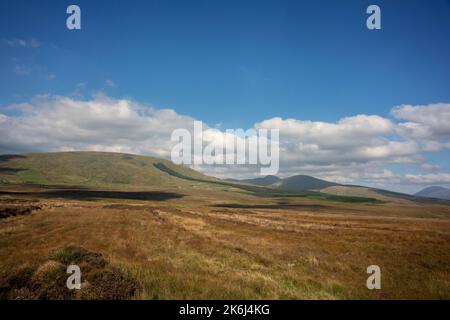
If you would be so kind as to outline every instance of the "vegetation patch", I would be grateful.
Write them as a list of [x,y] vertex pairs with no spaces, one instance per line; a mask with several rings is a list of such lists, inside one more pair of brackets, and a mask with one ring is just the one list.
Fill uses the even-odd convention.
[[[139,283],[121,270],[113,266],[105,260],[101,254],[89,251],[80,247],[70,246],[52,253],[45,262],[37,266],[23,268],[4,281],[0,286],[0,299],[19,299],[32,300],[36,299],[55,300],[78,299],[91,299],[106,300],[129,299],[135,295],[140,289]],[[68,289],[66,284],[67,278],[71,275],[66,272],[69,265],[79,265],[81,272],[81,289]]]
[[328,194],[320,193],[315,193],[307,196],[307,198],[311,199],[337,202],[350,203],[365,203],[378,204],[385,203],[384,201],[378,200],[374,198],[365,197],[353,196],[344,196]]
[[37,210],[41,210],[43,208],[39,205],[24,205],[10,204],[8,205],[0,204],[0,219],[8,218],[9,217],[16,216],[27,215]]

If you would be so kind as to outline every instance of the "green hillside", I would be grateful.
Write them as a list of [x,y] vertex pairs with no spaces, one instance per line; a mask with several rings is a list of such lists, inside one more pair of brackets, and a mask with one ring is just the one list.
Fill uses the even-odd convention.
[[18,155],[0,155],[0,182],[7,183],[63,184],[78,185],[90,185],[94,186],[105,185],[127,185],[146,186],[179,185],[186,181],[163,171],[158,167],[162,165],[184,177],[188,177],[193,180],[212,181],[218,181],[217,179],[209,177],[187,167],[173,164],[172,162],[158,158],[127,154],[99,152],[63,152],[59,153],[41,153]]
[[226,180],[232,183],[243,183],[258,186],[264,186],[266,190],[271,189],[271,194],[277,196],[277,192],[282,196],[288,197],[291,196],[304,196],[313,199],[332,201],[355,203],[370,203],[393,202],[438,203],[449,204],[448,200],[414,196],[386,190],[354,185],[344,185],[328,181],[305,175],[296,175],[285,178],[279,178],[275,176],[269,176],[260,178],[240,180],[232,179]]
[[276,176],[272,175],[267,175],[269,176],[255,178],[251,179],[240,179],[242,180],[234,179],[226,179],[226,181],[251,184],[262,186],[270,186],[282,180],[282,179]]
[[294,191],[319,190],[331,186],[339,185],[335,183],[315,178],[310,176],[302,175],[297,175],[283,179],[275,185],[282,190]]
[[[220,180],[203,174],[185,166],[175,164],[170,161],[153,157],[118,153],[98,152],[59,152],[57,153],[38,153],[15,155],[0,155],[0,183],[81,186],[100,188],[140,189],[145,188],[173,188],[214,190],[249,192],[255,195],[265,197],[304,197],[319,200],[343,202],[358,202],[373,203],[376,199],[364,197],[357,197],[322,194],[316,191],[312,191],[305,187],[303,176],[295,176],[291,184],[296,188],[279,188],[276,183],[269,186],[265,186],[246,183]],[[307,176],[306,185],[322,186],[324,181]]]

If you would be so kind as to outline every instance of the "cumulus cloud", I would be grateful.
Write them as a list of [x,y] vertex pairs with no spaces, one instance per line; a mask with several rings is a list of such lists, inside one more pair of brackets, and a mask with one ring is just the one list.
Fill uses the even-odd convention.
[[170,154],[170,134],[174,129],[189,126],[193,119],[187,116],[183,116],[170,109],[157,109],[128,100],[122,99],[116,100],[103,95],[98,95],[90,100],[79,100],[58,96],[40,96],[33,99],[30,103],[8,106],[9,110],[20,110],[20,116],[13,116],[1,115],[0,140],[0,153],[38,151],[91,150],[113,151],[137,153],[166,157]]
[[438,170],[442,169],[442,167],[438,165],[435,165],[427,163],[422,163],[421,165],[420,163],[420,168],[428,170]]
[[304,121],[289,119],[273,118],[256,124],[256,128],[280,128],[280,134],[283,138],[281,142],[281,153],[286,155],[284,161],[288,163],[329,165],[334,164],[367,163],[371,161],[380,160],[395,162],[399,162],[408,157],[414,157],[418,151],[418,147],[414,141],[391,141],[387,137],[395,132],[395,126],[390,120],[374,115],[358,115],[353,117],[347,117],[335,123]]
[[[387,184],[413,184],[450,183],[449,174],[444,173],[400,175],[386,168],[393,164],[412,165],[417,169],[438,171],[443,168],[425,162],[423,153],[432,150],[441,150],[449,142],[449,104],[439,104],[426,106],[400,106],[392,110],[393,120],[376,115],[358,115],[341,119],[335,122],[328,122],[273,118],[255,124],[253,129],[279,129],[280,141],[280,176],[306,174],[342,183],[365,184],[381,187]],[[175,129],[184,128],[193,133],[194,118],[187,115],[181,115],[171,109],[159,109],[128,99],[113,99],[101,93],[89,99],[79,96],[69,97],[44,95],[33,98],[30,102],[5,106],[0,109],[0,153],[14,153],[44,151],[92,150],[133,153],[169,158],[174,144],[170,136]],[[260,167],[244,165],[213,166],[203,165],[195,168],[219,177],[247,177],[259,175]],[[203,125],[205,144],[222,145],[231,140],[245,140],[241,136]]]
[[450,174],[448,173],[438,173],[434,174],[406,174],[404,180],[411,183],[418,184],[426,185],[435,184],[450,184]]
[[438,151],[445,148],[450,148],[450,104],[440,103],[439,104],[421,105],[414,106],[410,105],[402,105],[394,108],[391,113],[396,118],[403,121],[397,125],[397,131],[401,136],[415,139],[420,142],[423,150],[428,151]]

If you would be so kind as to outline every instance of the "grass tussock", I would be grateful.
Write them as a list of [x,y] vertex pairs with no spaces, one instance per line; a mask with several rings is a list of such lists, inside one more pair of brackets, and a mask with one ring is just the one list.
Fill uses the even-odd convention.
[[[110,300],[121,299],[129,299],[138,291],[139,287],[138,283],[118,268],[111,265],[98,253],[91,252],[83,248],[70,246],[52,253],[45,262],[33,267],[26,267],[21,269],[7,279],[0,287],[0,299],[21,299],[31,300],[38,299],[51,300],[84,299],[106,299]],[[82,278],[81,289],[68,289],[66,283],[69,274],[66,273],[68,265],[74,265],[79,265],[82,272]]]

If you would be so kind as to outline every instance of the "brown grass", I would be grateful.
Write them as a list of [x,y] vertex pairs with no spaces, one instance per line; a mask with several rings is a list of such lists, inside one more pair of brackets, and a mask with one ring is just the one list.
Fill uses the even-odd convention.
[[[136,291],[134,299],[360,299],[450,299],[450,210],[448,206],[389,203],[372,205],[356,204],[345,204],[297,198],[277,199],[254,197],[249,194],[216,190],[194,190],[186,193],[184,198],[163,201],[113,200],[82,201],[58,199],[41,199],[42,209],[25,216],[18,216],[0,220],[0,279],[6,279],[19,270],[32,266],[45,266],[51,253],[71,245],[82,247],[102,254],[109,263],[130,275],[139,282],[142,290]],[[373,264],[380,265],[382,272],[382,290],[369,291],[365,286],[367,277],[366,268]],[[214,205],[245,203],[247,208],[222,208]],[[275,206],[281,201],[289,205],[279,209]]]
[[[98,299],[106,300],[129,299],[138,291],[140,287],[136,280],[132,279],[125,273],[117,268],[112,266],[99,254],[74,246],[68,246],[51,254],[48,260],[36,267],[29,266],[15,271],[3,280],[0,286],[0,297],[3,299],[25,299],[29,300],[34,299],[56,300],[79,299]],[[73,264],[78,265],[82,271],[83,280],[79,289],[75,290],[67,288],[66,282],[68,275],[66,272],[68,266]]]

